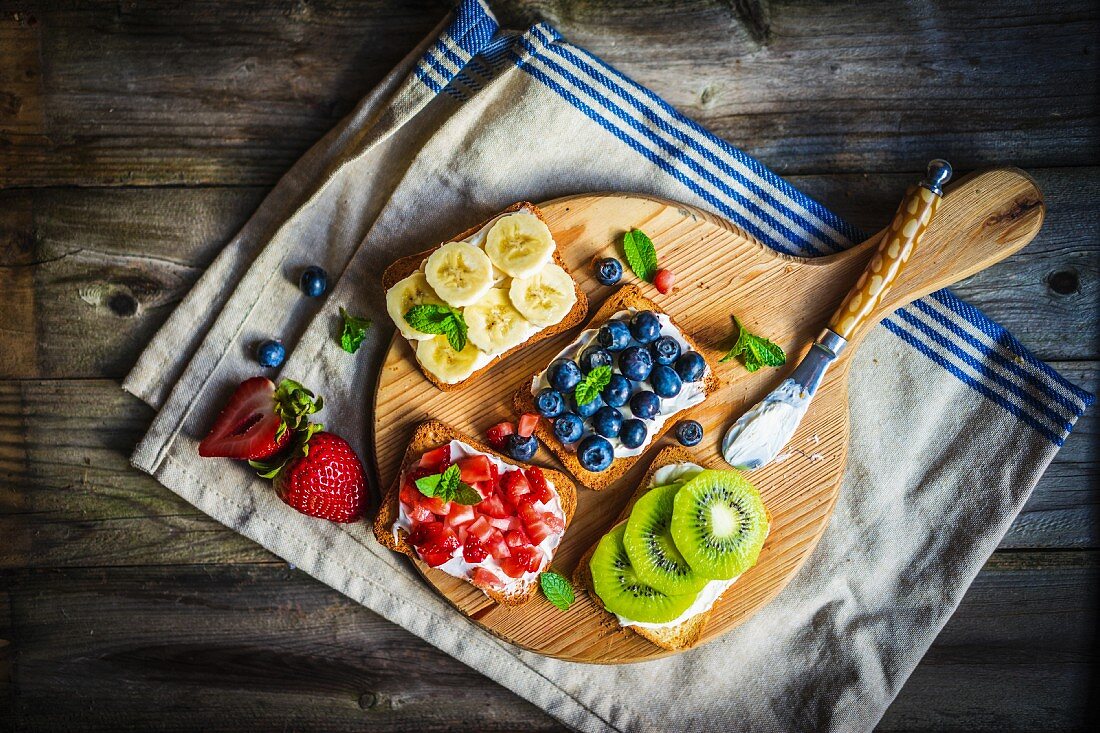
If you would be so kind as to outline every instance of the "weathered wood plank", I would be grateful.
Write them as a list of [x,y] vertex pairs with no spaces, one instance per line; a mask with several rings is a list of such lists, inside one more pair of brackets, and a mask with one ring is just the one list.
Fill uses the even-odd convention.
[[[129,467],[128,457],[152,416],[151,410],[107,380],[0,381],[0,537],[0,569],[232,563],[278,562],[275,556],[204,515],[150,477]],[[1093,548],[1100,546],[1100,519],[1093,485],[1098,475],[1094,416],[1089,413],[1051,465],[1002,544],[1006,548],[1066,547]],[[1100,364],[1092,362],[1055,365],[1095,390]]]
[[[618,3],[611,0],[498,0],[492,6],[514,28],[541,17],[721,135],[785,173],[919,170],[924,159],[940,153],[964,168],[1010,163],[1027,166],[1099,164],[1096,86],[1084,82],[1097,74],[1094,2],[1069,0],[1038,5],[1027,0],[941,4],[881,1],[847,4],[773,0],[745,33],[743,4],[719,0],[680,0],[663,5]],[[331,126],[445,15],[447,1],[348,0],[223,3],[206,0],[184,4],[159,2],[21,6],[0,18],[0,111],[0,185],[208,183],[272,184],[306,148]]]
[[[0,283],[0,311],[11,315],[0,327],[0,378],[124,376],[140,351],[207,264],[239,228],[262,199],[264,189],[227,187],[190,189],[52,189],[0,191]],[[1042,232],[1024,251],[960,284],[956,291],[1005,325],[1044,359],[1100,359],[1100,336],[1093,306],[1100,297],[1100,223],[1093,214],[1094,201],[1100,196],[1100,168],[1042,169],[1035,174],[1051,208]],[[893,174],[879,176],[845,175],[798,176],[792,181],[871,232],[883,226],[913,175]]]
[[[17,686],[10,714],[15,727],[30,730],[61,730],[76,716],[84,730],[238,730],[245,725],[261,731],[286,726],[296,730],[556,730],[554,723],[539,711],[419,640],[301,573],[284,567],[251,565],[7,571],[0,573],[0,607],[10,607],[10,622],[0,635],[11,642]],[[1081,726],[1090,665],[1096,661],[1089,642],[1095,623],[1093,599],[1099,574],[1096,553],[1008,553],[997,555],[979,575],[962,604],[883,720],[882,730],[944,729],[1061,730]]]

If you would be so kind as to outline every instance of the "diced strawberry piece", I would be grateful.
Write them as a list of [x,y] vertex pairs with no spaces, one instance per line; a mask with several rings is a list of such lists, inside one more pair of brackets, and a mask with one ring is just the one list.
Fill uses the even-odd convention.
[[499,561],[504,558],[510,556],[511,552],[505,540],[503,533],[499,529],[494,529],[490,539],[484,543],[490,554]]
[[506,532],[505,537],[506,544],[511,548],[514,548],[531,544],[526,534],[521,529],[516,529]]
[[499,493],[485,499],[478,505],[479,511],[490,517],[506,518],[513,515],[510,508],[506,508]]
[[422,559],[432,567],[437,567],[450,559],[461,546],[456,534],[450,530],[437,523],[434,525],[441,528],[436,538],[425,543],[417,548]]
[[654,276],[653,283],[657,290],[662,294],[667,294],[672,290],[675,278],[673,273],[670,270],[661,268],[657,270]]
[[443,535],[443,528],[442,524],[435,522],[433,517],[433,521],[423,522],[415,526],[409,537],[410,544],[417,547],[426,545],[439,540]]
[[437,497],[425,497],[421,503],[429,509],[433,513],[441,517],[445,516],[449,513],[451,506],[451,502],[445,502]]
[[521,497],[531,492],[531,487],[526,477],[522,471],[516,470],[504,474],[501,479],[501,484],[503,489],[511,503],[515,506]]
[[473,563],[481,563],[488,555],[488,551],[478,539],[472,536],[467,536],[466,540],[463,546],[463,556],[466,562]]
[[447,562],[452,557],[449,553],[438,551],[433,551],[426,549],[419,550],[420,558],[431,567],[437,567]]
[[553,493],[549,486],[541,469],[536,466],[529,466],[524,472],[530,486],[532,494],[540,501],[545,503],[551,501],[553,497]]
[[489,524],[503,532],[521,529],[523,525],[518,517],[513,515],[505,518],[492,517],[488,519]]
[[488,519],[484,516],[478,516],[468,527],[468,532],[470,536],[476,537],[478,541],[483,543],[488,541],[492,535],[493,528]]
[[487,456],[478,454],[479,455],[469,456],[458,460],[457,464],[461,472],[460,478],[464,483],[471,484],[482,481],[489,480],[491,476],[490,471],[490,462]]
[[553,533],[559,533],[564,531],[565,527],[565,523],[563,519],[550,512],[542,513],[543,520]]
[[507,557],[499,560],[500,567],[505,574],[512,578],[517,578],[523,575],[526,570],[526,560],[512,557]]
[[473,483],[471,487],[475,489],[483,499],[491,495],[494,487],[491,480],[486,480]]
[[444,464],[450,465],[450,445],[446,444],[437,448],[427,452],[421,457],[419,464],[420,468],[430,469],[432,473],[439,473],[447,467]]
[[543,554],[536,548],[529,545],[520,546],[513,549],[511,559],[521,563],[524,569],[529,572],[537,572],[540,568],[542,564]]
[[542,515],[536,510],[530,502],[524,502],[519,508],[519,515],[527,531],[528,536],[531,538],[532,543],[539,544],[547,537],[551,535],[551,530],[543,519]]
[[407,511],[408,515],[414,522],[419,523],[432,522],[435,520],[435,516],[429,508],[422,503],[418,502],[409,507]]
[[457,525],[454,529],[460,543],[465,545],[468,537],[468,531],[467,529],[468,525]]
[[519,417],[517,432],[521,437],[530,437],[534,432],[540,418],[537,413],[524,413]]
[[[498,466],[494,463],[490,462],[490,481],[492,485],[491,488],[493,492],[499,489],[499,482],[500,480]],[[489,494],[485,494],[486,497]]]
[[423,494],[413,485],[407,480],[403,485],[400,491],[399,496],[401,503],[411,506],[416,504],[423,498]]
[[499,450],[504,450],[507,436],[515,432],[513,425],[508,422],[501,422],[489,428],[486,434],[490,445]]
[[453,528],[459,525],[469,524],[474,521],[476,517],[473,506],[464,505],[457,502],[451,502],[449,511],[446,518],[446,525]]
[[476,567],[471,574],[471,582],[476,586],[482,588],[500,588],[503,584],[499,577],[492,572],[482,567]]

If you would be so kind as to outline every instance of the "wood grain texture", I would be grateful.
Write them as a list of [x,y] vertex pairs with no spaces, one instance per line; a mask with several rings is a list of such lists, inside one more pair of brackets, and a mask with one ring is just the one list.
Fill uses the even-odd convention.
[[[575,196],[539,204],[562,255],[594,305],[614,291],[598,284],[584,262],[616,252],[622,233],[638,226],[659,244],[662,264],[677,273],[683,286],[657,302],[692,339],[715,372],[721,387],[691,413],[703,426],[706,439],[693,451],[706,465],[723,465],[718,445],[728,422],[767,394],[797,362],[878,251],[878,236],[845,252],[811,260],[788,257],[771,250],[727,222],[687,206],[657,199],[620,194]],[[826,526],[841,485],[848,441],[847,377],[850,357],[873,324],[899,306],[992,264],[1026,245],[1038,231],[1043,217],[1042,197],[1029,178],[1016,170],[1001,169],[971,176],[947,192],[937,215],[892,288],[850,335],[850,344],[830,370],[790,443],[797,446],[817,435],[816,449],[826,460],[794,459],[752,471],[751,478],[772,515],[771,530],[757,565],[740,576],[736,590],[720,598],[698,643],[715,639],[749,618],[779,592],[808,557]],[[576,334],[567,333],[527,346],[458,392],[442,392],[424,378],[405,340],[395,337],[381,368],[374,404],[373,444],[382,486],[392,484],[414,426],[425,419],[441,420],[467,434],[479,435],[511,406],[511,393],[544,368]],[[585,595],[563,616],[545,601],[512,608],[494,604],[468,582],[434,571],[425,577],[451,602],[489,631],[526,649],[568,660],[603,664],[628,663],[670,654],[609,621],[595,598]],[[607,488],[579,494],[577,515],[556,554],[556,565],[571,575],[581,555],[603,535],[650,463],[645,457]],[[791,356],[786,371],[750,373],[736,363],[718,363],[734,336],[730,315],[736,313],[752,332],[767,334]],[[774,292],[785,292],[783,308],[774,308]]]

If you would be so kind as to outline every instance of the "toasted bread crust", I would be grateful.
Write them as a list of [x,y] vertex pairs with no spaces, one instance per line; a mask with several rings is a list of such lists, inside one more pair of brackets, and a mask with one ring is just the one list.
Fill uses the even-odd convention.
[[[407,539],[407,533],[399,527],[395,536],[393,526],[399,515],[400,478],[403,473],[417,463],[423,454],[454,439],[460,440],[476,450],[496,457],[508,464],[522,468],[523,464],[518,463],[476,440],[439,421],[429,420],[417,425],[411,437],[401,463],[401,468],[383,499],[373,526],[374,535],[379,542],[392,550],[408,555],[422,570],[426,568]],[[570,478],[560,471],[542,468],[543,473],[556,489],[564,512],[567,530],[576,508],[576,488]],[[507,595],[498,591],[481,589],[494,601],[507,605],[520,605],[531,599],[538,590],[538,583],[531,583],[522,592]]]
[[[501,354],[460,382],[449,384],[440,381],[417,361],[418,366],[429,381],[442,391],[455,391],[461,389],[517,350],[570,329],[582,322],[588,311],[588,299],[574,279],[573,283],[577,300],[573,307],[559,323],[543,328],[526,341]],[[388,291],[393,285],[417,271],[428,256],[446,242],[435,247],[397,260],[387,267],[382,276],[383,292]],[[474,234],[493,218],[527,208],[545,224],[546,220],[540,209],[530,202],[517,202],[490,218],[447,241],[461,241]],[[572,274],[563,259],[556,244],[551,257],[572,278]],[[410,343],[413,353],[415,361],[415,347]]]
[[[611,485],[629,470],[635,462],[645,456],[678,421],[692,416],[704,403],[700,404],[677,413],[675,420],[669,419],[651,439],[645,450],[636,456],[616,458],[609,468],[601,472],[591,472],[582,467],[574,451],[570,450],[555,437],[549,421],[540,420],[535,430],[536,435],[544,445],[555,454],[569,472],[585,486],[598,492]],[[590,319],[584,330],[600,326],[617,312],[630,308],[668,314],[643,295],[638,287],[627,284],[616,291]],[[517,390],[513,397],[513,408],[517,414],[537,412],[528,382]],[[712,366],[704,380],[704,394],[708,397],[718,389],[720,383]],[[687,343],[697,352],[703,353],[692,337],[669,316]]]
[[[622,627],[642,636],[661,648],[672,650],[679,650],[688,648],[698,642],[705,628],[711,612],[707,611],[693,616],[677,626],[661,629],[652,629],[633,626]],[[678,463],[689,462],[708,467],[682,447],[676,446],[668,446],[659,451],[654,458],[640,484],[609,529],[625,521],[637,500],[647,492],[651,481],[656,471],[665,466]],[[595,593],[590,570],[590,561],[598,542],[588,549],[579,562],[573,576],[574,584],[586,590],[601,607],[603,607]],[[613,614],[605,610],[607,614],[617,621]]]

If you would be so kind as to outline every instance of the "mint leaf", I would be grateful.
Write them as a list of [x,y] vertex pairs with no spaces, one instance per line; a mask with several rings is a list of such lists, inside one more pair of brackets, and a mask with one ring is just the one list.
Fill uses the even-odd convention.
[[637,277],[647,282],[651,282],[658,268],[658,261],[653,241],[639,229],[634,229],[623,235],[623,249],[628,264]]
[[777,367],[786,364],[786,355],[778,345],[766,338],[751,334],[735,315],[734,320],[739,329],[738,338],[734,345],[719,361],[724,362],[740,357],[746,369],[750,372],[755,372],[763,366]]
[[433,474],[416,479],[415,484],[418,490],[424,495],[428,497],[434,497],[441,480],[442,474]]
[[467,327],[461,312],[446,305],[432,304],[421,304],[412,307],[405,315],[405,319],[412,328],[425,333],[446,335],[449,343],[454,351],[460,351],[465,348],[467,341]]
[[482,496],[477,490],[465,483],[460,481],[456,490],[454,499],[457,503],[470,506],[478,504],[482,501]]
[[574,396],[578,405],[584,405],[594,400],[609,383],[612,375],[612,370],[610,366],[597,366],[576,386]]
[[352,316],[341,306],[340,313],[343,323],[343,328],[340,341],[342,349],[354,355],[365,338],[368,330],[372,323],[370,319]]
[[563,611],[567,611],[575,599],[574,590],[569,580],[557,572],[551,571],[545,571],[540,576],[540,586],[547,599],[554,605]]

